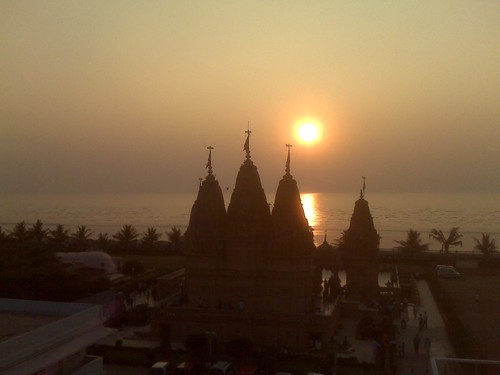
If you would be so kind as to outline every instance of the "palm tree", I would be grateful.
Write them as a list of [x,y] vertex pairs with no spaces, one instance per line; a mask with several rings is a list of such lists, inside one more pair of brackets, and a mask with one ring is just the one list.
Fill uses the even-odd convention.
[[334,240],[334,247],[339,250],[342,251],[344,250],[345,246],[345,242],[347,231],[345,230],[344,229],[341,233],[340,237],[338,239]]
[[102,233],[102,232],[98,234],[97,243],[100,248],[104,250],[107,250],[109,246],[110,242],[109,235],[108,233]]
[[31,229],[28,230],[28,236],[29,238],[34,240],[39,243],[43,241],[43,239],[47,237],[48,231],[47,229],[43,229],[43,224],[40,219],[36,219],[38,220],[33,224]]
[[1,226],[0,227],[0,242],[2,242],[7,239],[8,235],[5,231],[4,232]]
[[407,231],[407,239],[404,241],[394,241],[400,245],[394,248],[395,249],[402,252],[413,253],[417,253],[427,251],[429,244],[423,244],[418,231],[411,229]]
[[441,252],[444,252],[445,254],[449,254],[449,248],[452,246],[458,246],[458,245],[462,246],[462,242],[460,239],[464,236],[458,232],[459,228],[458,227],[454,227],[450,229],[451,230],[447,238],[442,231],[443,230],[432,229],[428,237],[435,240],[441,244]]
[[121,230],[114,235],[113,236],[118,242],[119,244],[123,246],[128,247],[136,243],[137,239],[139,235],[136,230],[132,225],[124,225]]
[[148,227],[146,232],[143,233],[141,240],[144,246],[148,248],[153,248],[158,242],[161,236],[161,233],[158,233],[156,228],[152,227]]
[[55,229],[50,231],[50,238],[56,245],[61,246],[69,239],[69,230],[65,229],[63,224],[57,224]]
[[86,248],[87,243],[90,238],[93,232],[84,225],[80,225],[82,226],[77,226],[77,230],[75,233],[71,234],[71,236],[75,241],[78,247],[82,249]]
[[182,230],[174,226],[171,230],[170,232],[166,232],[167,234],[169,243],[171,244],[174,250],[178,249],[183,239]]
[[28,237],[28,231],[26,227],[26,225],[24,221],[20,221],[22,222],[17,223],[12,230],[9,235],[9,237],[13,238],[19,241],[23,241],[27,239]]
[[491,238],[490,240],[490,234],[482,233],[482,235],[481,240],[477,239],[478,238],[473,237],[476,243],[476,246],[474,248],[480,251],[486,256],[490,255],[489,254],[498,252],[497,249],[496,242],[495,244],[495,239]]

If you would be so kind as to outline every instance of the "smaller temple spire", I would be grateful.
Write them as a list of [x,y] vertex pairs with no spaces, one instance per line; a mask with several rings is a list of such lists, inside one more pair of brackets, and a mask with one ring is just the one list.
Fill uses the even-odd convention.
[[250,159],[250,144],[249,140],[251,132],[249,128],[249,124],[248,122],[248,127],[246,131],[245,132],[247,135],[247,137],[244,145],[244,149],[243,149],[246,153],[246,159]]
[[287,176],[288,175],[290,174],[290,150],[292,146],[292,144],[285,144],[285,148],[286,146],[288,150],[287,155],[286,166],[285,170]]
[[327,231],[325,228],[324,241],[323,243],[325,244],[329,243],[327,241]]
[[360,189],[360,199],[364,199],[365,195],[366,183],[365,184],[366,177],[362,176],[363,183],[362,185],[362,189]]
[[212,161],[211,163],[212,150],[215,149],[211,146],[208,146],[207,149],[209,150],[209,154],[207,163],[206,168],[208,168],[208,174],[211,175],[212,175]]

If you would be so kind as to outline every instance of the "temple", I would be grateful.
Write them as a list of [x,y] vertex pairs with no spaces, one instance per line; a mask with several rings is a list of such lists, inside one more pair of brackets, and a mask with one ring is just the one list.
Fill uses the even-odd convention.
[[235,186],[226,212],[222,191],[213,173],[211,157],[213,148],[209,146],[208,174],[201,182],[196,200],[193,205],[186,235],[186,284],[180,305],[161,307],[154,312],[152,329],[171,343],[183,343],[190,335],[213,333],[219,342],[228,342],[238,339],[248,339],[258,347],[270,347],[297,350],[325,347],[331,343],[336,323],[334,314],[317,309],[317,283],[313,263],[313,234],[304,213],[297,183],[291,174],[290,155],[291,145],[287,145],[287,156],[284,175],[278,185],[272,212],[267,201],[256,165],[252,161],[250,153],[250,129],[244,145],[245,158],[237,174]]

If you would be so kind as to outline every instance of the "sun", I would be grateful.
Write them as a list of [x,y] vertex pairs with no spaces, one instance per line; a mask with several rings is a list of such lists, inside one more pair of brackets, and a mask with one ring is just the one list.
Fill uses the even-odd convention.
[[306,144],[312,144],[318,142],[320,138],[320,127],[316,122],[312,121],[300,121],[297,126],[296,135],[299,141]]

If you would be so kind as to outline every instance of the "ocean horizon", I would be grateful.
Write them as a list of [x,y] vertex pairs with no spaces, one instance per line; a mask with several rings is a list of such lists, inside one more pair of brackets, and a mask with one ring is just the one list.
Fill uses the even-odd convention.
[[[125,224],[132,224],[140,234],[150,227],[156,227],[163,235],[162,239],[166,239],[165,232],[175,226],[185,231],[188,225],[191,208],[196,198],[196,192],[189,193],[141,194],[10,194],[4,193],[0,194],[0,226],[8,233],[17,222],[24,221],[29,225],[40,219],[46,227],[51,228],[58,224],[62,224],[72,232],[79,225],[84,225],[93,231],[94,237],[99,233],[115,234]],[[494,239],[500,236],[500,208],[494,204],[500,201],[500,193],[455,193],[451,194],[433,193],[367,193],[365,198],[369,203],[375,226],[381,237],[380,248],[390,249],[397,245],[394,240],[406,240],[406,232],[410,229],[419,230],[424,243],[429,243],[431,250],[439,250],[439,244],[428,238],[428,233],[434,228],[448,232],[451,227],[459,227],[463,237],[463,247],[456,247],[451,251],[473,251],[474,243],[473,237],[479,238],[482,233],[490,233]],[[333,243],[349,225],[355,202],[360,195],[348,193],[302,193],[301,197],[304,210],[310,226],[314,229],[314,237],[316,245],[322,244],[326,232],[328,242]],[[274,200],[274,193],[266,194],[271,210]],[[231,192],[226,190],[224,197],[226,208],[229,203]]]

